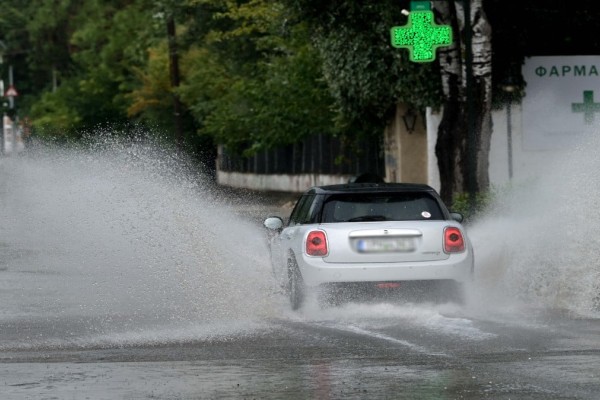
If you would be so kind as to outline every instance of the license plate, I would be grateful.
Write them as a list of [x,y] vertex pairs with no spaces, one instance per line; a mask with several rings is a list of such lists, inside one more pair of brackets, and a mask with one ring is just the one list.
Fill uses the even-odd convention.
[[355,242],[355,249],[360,253],[394,252],[409,252],[415,250],[415,241],[411,238],[367,238],[363,239],[357,239]]

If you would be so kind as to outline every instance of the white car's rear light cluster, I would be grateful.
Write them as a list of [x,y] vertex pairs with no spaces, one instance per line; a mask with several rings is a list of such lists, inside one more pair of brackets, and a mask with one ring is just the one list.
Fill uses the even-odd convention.
[[465,251],[465,242],[462,233],[460,229],[455,227],[446,227],[444,231],[444,251],[447,253],[459,253]]
[[325,232],[319,230],[309,232],[306,241],[306,254],[310,256],[316,256],[323,257],[328,255],[328,247],[327,238]]

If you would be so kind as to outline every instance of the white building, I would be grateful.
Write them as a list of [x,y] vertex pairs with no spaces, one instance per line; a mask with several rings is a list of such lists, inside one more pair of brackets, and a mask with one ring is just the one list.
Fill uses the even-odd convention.
[[[512,154],[512,180],[522,181],[542,175],[553,158],[578,144],[581,138],[597,129],[597,124],[600,120],[600,100],[596,104],[594,97],[600,99],[600,56],[553,56],[528,58],[523,68],[523,75],[526,82],[526,95],[521,103],[512,104],[510,108],[511,119],[507,118],[507,107],[492,113],[493,127],[489,172],[491,185],[501,187],[509,182],[509,159]],[[425,114],[425,121],[418,117],[413,133],[408,131],[402,118],[407,112],[405,105],[399,105],[395,119],[385,133],[386,164],[386,175],[389,182],[425,182],[439,190],[439,176],[435,151],[437,131],[441,116],[428,109]],[[509,123],[512,142],[509,148]]]

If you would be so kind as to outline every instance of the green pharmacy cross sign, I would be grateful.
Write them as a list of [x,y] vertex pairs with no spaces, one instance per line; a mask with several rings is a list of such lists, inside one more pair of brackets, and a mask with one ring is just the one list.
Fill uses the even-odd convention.
[[430,8],[429,1],[411,1],[411,11],[408,17],[408,23],[404,26],[391,28],[391,45],[397,48],[408,48],[410,61],[415,62],[431,62],[436,59],[436,48],[448,46],[452,44],[452,30],[450,26],[444,25],[437,25],[434,21],[434,15]]
[[590,125],[594,123],[595,117],[595,113],[600,111],[600,103],[594,103],[594,92],[590,90],[585,90],[583,93],[583,103],[571,103],[572,112],[577,113],[584,113],[584,120],[586,125]]

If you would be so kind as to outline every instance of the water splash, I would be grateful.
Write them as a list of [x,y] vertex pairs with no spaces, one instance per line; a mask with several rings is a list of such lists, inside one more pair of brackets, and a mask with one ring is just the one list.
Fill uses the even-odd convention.
[[484,308],[491,309],[512,306],[518,308],[524,306],[554,310],[562,310],[580,316],[600,316],[600,237],[597,232],[600,221],[600,160],[597,155],[600,139],[597,135],[588,137],[572,150],[561,154],[549,153],[548,164],[543,174],[538,178],[516,183],[498,196],[488,215],[472,227],[470,234],[475,246],[479,291],[475,295],[479,304]]
[[225,325],[234,320],[237,327],[247,320],[250,327],[277,311],[280,298],[274,295],[263,231],[249,217],[243,217],[246,200],[218,189],[190,163],[146,140],[124,140],[108,134],[79,148],[45,145],[35,146],[19,157],[0,160],[0,244],[7,255],[0,266],[3,277],[0,292],[3,305],[0,318],[38,318],[79,321],[87,331],[99,335],[148,327],[158,331],[168,326],[178,329],[195,324]]

